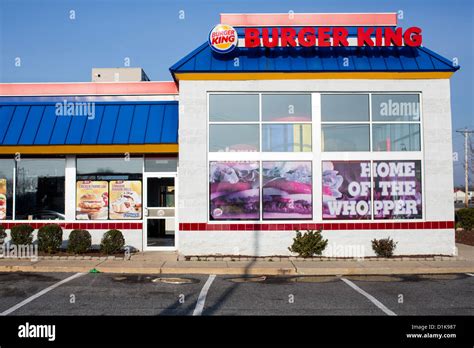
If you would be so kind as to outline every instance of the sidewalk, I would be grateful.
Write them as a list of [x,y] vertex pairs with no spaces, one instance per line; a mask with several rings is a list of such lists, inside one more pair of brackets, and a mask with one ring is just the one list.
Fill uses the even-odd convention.
[[177,261],[176,253],[160,252],[149,252],[136,254],[129,260],[116,259],[98,260],[48,260],[42,259],[35,261],[16,259],[0,259],[0,272],[88,272],[94,268],[100,272],[106,273],[147,274],[171,274],[262,275],[362,275],[421,274],[474,273],[474,247],[457,243],[459,256],[450,260],[445,257],[440,260],[422,261],[424,260],[394,259],[339,260],[297,261],[293,260],[275,261]]

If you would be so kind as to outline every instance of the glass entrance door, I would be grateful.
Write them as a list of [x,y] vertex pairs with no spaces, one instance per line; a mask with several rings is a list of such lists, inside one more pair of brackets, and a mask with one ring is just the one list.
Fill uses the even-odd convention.
[[146,174],[144,179],[145,185],[145,198],[146,206],[144,210],[144,246],[146,250],[167,250],[175,248],[175,176],[161,176],[154,174]]

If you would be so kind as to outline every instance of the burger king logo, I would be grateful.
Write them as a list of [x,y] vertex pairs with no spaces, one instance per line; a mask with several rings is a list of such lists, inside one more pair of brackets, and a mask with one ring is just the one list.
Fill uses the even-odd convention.
[[224,24],[218,24],[212,29],[210,33],[208,42],[210,46],[215,52],[220,53],[227,53],[233,50],[237,45],[238,40],[238,36],[236,30],[232,26]]

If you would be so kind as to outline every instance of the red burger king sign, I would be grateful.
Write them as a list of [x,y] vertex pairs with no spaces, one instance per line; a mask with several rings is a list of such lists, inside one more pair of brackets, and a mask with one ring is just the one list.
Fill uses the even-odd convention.
[[208,41],[210,46],[215,52],[222,53],[227,53],[233,50],[237,46],[238,38],[237,32],[232,26],[224,24],[217,24],[211,31],[209,35],[209,39]]

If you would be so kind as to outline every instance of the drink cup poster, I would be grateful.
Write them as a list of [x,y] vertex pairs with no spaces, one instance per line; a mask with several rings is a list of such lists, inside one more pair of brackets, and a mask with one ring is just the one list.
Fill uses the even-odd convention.
[[371,196],[371,177],[370,162],[328,161],[322,162],[322,207],[323,219],[346,220],[356,220],[371,219],[371,214],[370,198]]
[[209,189],[210,199],[210,220],[225,220],[234,219],[255,220],[260,218],[260,187],[259,166],[259,162],[211,162],[210,167],[210,185]]
[[7,180],[5,179],[0,179],[0,220],[2,220],[6,219],[7,211]]
[[109,187],[110,189],[109,218],[112,219],[122,220],[127,219],[141,219],[142,215],[142,185],[141,181],[110,181]]
[[373,173],[374,177],[374,219],[422,219],[422,190],[421,167],[421,161],[418,160],[414,161],[375,161]]
[[81,220],[106,220],[108,216],[108,181],[77,181],[76,186],[76,219]]
[[263,162],[263,219],[312,219],[312,173],[311,162],[283,161],[277,162]]

